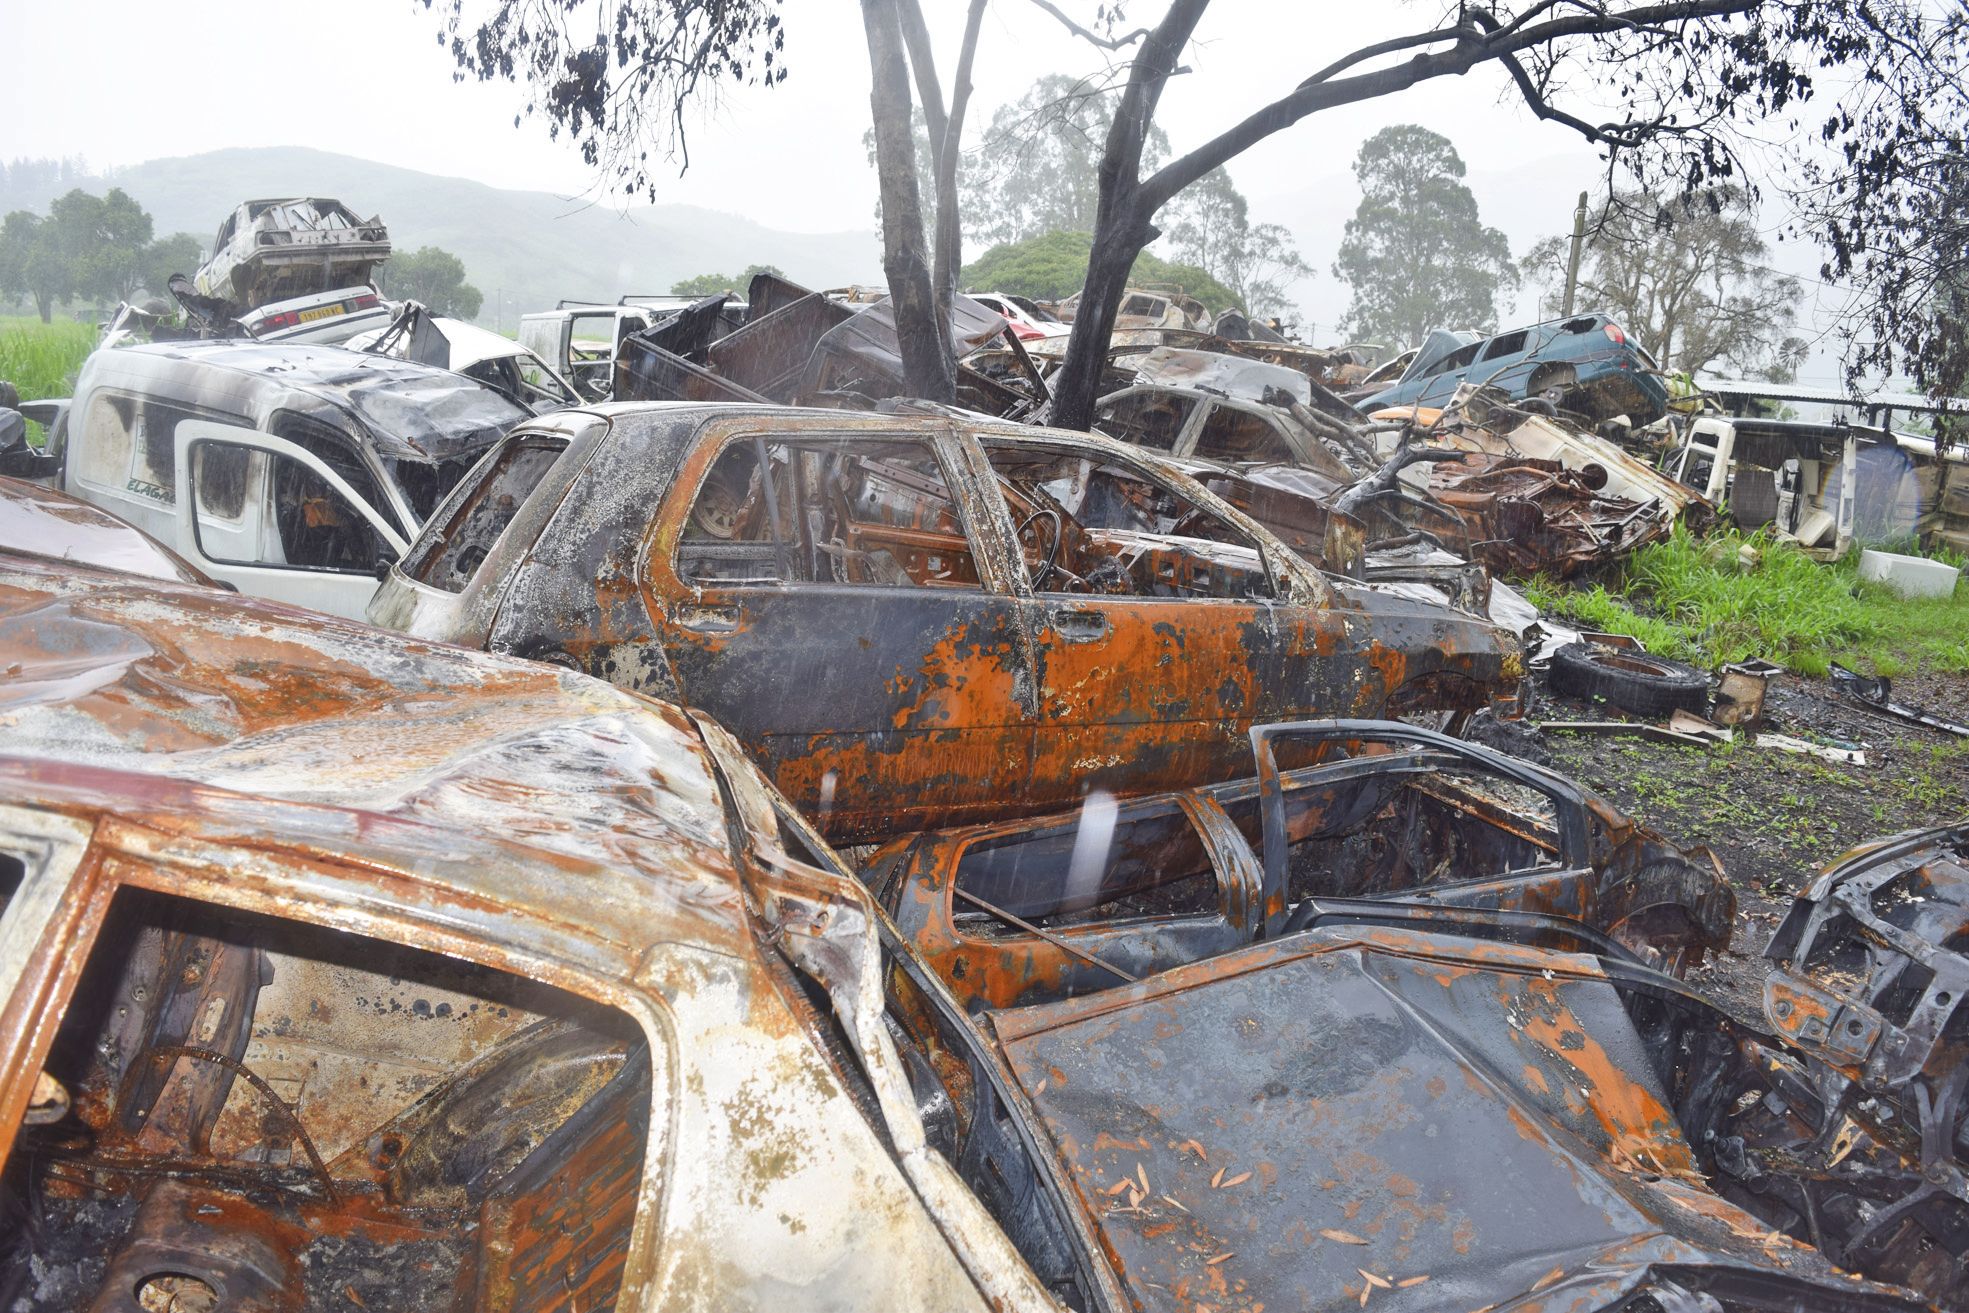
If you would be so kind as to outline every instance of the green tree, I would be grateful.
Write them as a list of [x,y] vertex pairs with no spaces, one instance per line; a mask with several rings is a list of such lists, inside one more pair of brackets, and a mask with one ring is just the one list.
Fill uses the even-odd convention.
[[671,286],[671,295],[706,297],[729,291],[743,295],[754,275],[764,273],[783,278],[786,276],[782,270],[772,264],[753,264],[747,266],[743,273],[735,278],[720,274],[704,274],[678,281]]
[[151,241],[153,226],[151,216],[120,188],[111,188],[103,197],[94,196],[78,188],[62,195],[50,204],[49,220],[63,258],[68,262],[71,292],[103,301],[128,300],[141,283],[140,266],[144,249]]
[[73,284],[71,265],[56,239],[52,222],[25,209],[8,213],[0,223],[0,294],[32,296],[43,324],[51,321],[53,304],[71,294]]
[[1220,167],[1177,195],[1159,217],[1167,226],[1169,251],[1177,260],[1202,268],[1233,294],[1234,304],[1252,316],[1280,315],[1294,310],[1286,292],[1292,281],[1315,276],[1312,267],[1301,257],[1288,230],[1277,224],[1251,224],[1246,200]]
[[[1802,291],[1798,280],[1767,268],[1768,247],[1757,227],[1755,210],[1740,188],[1716,192],[1712,203],[1661,204],[1640,193],[1617,194],[1600,202],[1583,250],[1575,309],[1608,313],[1652,352],[1663,370],[1693,375],[1721,362],[1738,374],[1761,374],[1776,381],[1788,380],[1807,350],[1804,340],[1790,334]],[[1551,317],[1561,311],[1570,235],[1544,238],[1524,257],[1522,272],[1542,288],[1541,313]]]
[[1347,224],[1332,272],[1353,290],[1345,322],[1355,337],[1416,344],[1432,326],[1489,328],[1496,319],[1496,291],[1516,278],[1508,243],[1501,231],[1481,225],[1475,198],[1462,181],[1466,167],[1449,139],[1409,123],[1385,128],[1362,145],[1353,166],[1363,194],[1355,216]]
[[139,284],[145,291],[160,297],[167,294],[169,278],[174,274],[192,274],[200,262],[202,244],[199,238],[191,234],[181,232],[153,241],[144,248],[139,263]]
[[[1020,99],[997,109],[965,169],[963,194],[966,233],[983,245],[1017,244],[1049,232],[1092,232],[1097,216],[1099,158],[1113,121],[1114,91],[1105,81],[1050,74],[1040,77]],[[1168,154],[1168,140],[1160,129],[1153,129],[1143,150],[1151,167]]]
[[[1092,242],[1089,232],[1048,232],[1018,242],[996,245],[963,271],[963,286],[978,291],[998,292],[1050,301],[1062,299],[1080,290],[1086,274]],[[1235,293],[1197,265],[1163,259],[1146,251],[1139,256],[1131,275],[1132,283],[1177,286],[1215,311],[1239,304]]]
[[435,315],[471,320],[479,313],[483,298],[480,290],[465,281],[466,271],[458,257],[433,245],[409,251],[393,253],[383,270],[391,294],[398,298],[418,301]]

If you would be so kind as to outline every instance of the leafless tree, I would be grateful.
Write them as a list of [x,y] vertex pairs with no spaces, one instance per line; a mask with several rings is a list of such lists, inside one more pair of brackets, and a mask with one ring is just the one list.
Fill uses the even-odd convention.
[[[1171,0],[1153,24],[1129,28],[1132,5],[1102,2],[1084,22],[1049,0],[1030,1],[1076,35],[1107,50],[1129,52],[1128,78],[1103,154],[1094,249],[1063,368],[1054,383],[1054,423],[1081,428],[1091,422],[1104,358],[1135,255],[1158,236],[1154,216],[1178,192],[1255,144],[1323,110],[1397,94],[1422,83],[1494,66],[1535,117],[1565,126],[1603,149],[1610,168],[1622,165],[1645,185],[1683,196],[1742,182],[1745,135],[1769,125],[1818,134],[1828,161],[1816,184],[1854,228],[1841,234],[1847,262],[1863,258],[1869,241],[1894,241],[1880,221],[1881,209],[1852,203],[1881,169],[1895,135],[1931,109],[1961,139],[1960,82],[1969,45],[1960,8],[1938,13],[1918,0],[1673,0],[1624,4],[1615,0],[1528,0],[1521,4],[1457,3],[1437,21],[1341,55],[1194,149],[1146,172],[1141,151],[1166,90],[1210,0]],[[1867,88],[1862,104],[1841,100],[1814,122],[1805,121],[1817,77]],[[1580,104],[1610,100],[1625,109],[1617,120],[1595,122]]]

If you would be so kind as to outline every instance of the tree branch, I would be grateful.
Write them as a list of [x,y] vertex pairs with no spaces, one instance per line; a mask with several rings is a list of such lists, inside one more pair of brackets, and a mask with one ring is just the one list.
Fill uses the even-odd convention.
[[1152,212],[1186,186],[1262,140],[1320,110],[1384,96],[1436,78],[1463,74],[1484,63],[1565,38],[1633,31],[1676,20],[1726,16],[1755,10],[1761,0],[1677,0],[1671,3],[1638,5],[1615,14],[1598,10],[1557,16],[1532,26],[1481,34],[1474,25],[1449,30],[1450,49],[1419,54],[1406,62],[1339,80],[1304,83],[1286,96],[1267,105],[1212,140],[1167,165],[1141,185],[1141,200]]
[[1150,28],[1141,28],[1118,38],[1104,38],[1075,22],[1048,0],[1031,0],[1035,5],[1058,20],[1070,33],[1100,48],[1111,51],[1119,50],[1136,43],[1151,35]]

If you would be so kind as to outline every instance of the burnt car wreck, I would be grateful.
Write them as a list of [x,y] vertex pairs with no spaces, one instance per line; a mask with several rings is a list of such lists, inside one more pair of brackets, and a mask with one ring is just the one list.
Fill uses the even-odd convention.
[[[715,722],[551,666],[426,643],[216,590],[19,557],[0,561],[0,772],[2,1130],[9,1216],[0,1279],[10,1307],[807,1308],[1151,1309],[1325,1307],[1891,1311],[1962,1305],[1960,1032],[1963,832],[1913,836],[1858,855],[1809,890],[1779,941],[1769,1033],[1731,1020],[1673,974],[1728,935],[1729,898],[1699,854],[1679,852],[1556,777],[1424,729],[1375,721],[1255,727],[1256,781],[1173,800],[1204,845],[1208,880],[1243,882],[1229,933],[1175,934],[1123,898],[1069,909],[1081,922],[1039,929],[1121,969],[1057,973],[1003,996],[989,957],[928,953],[920,920],[904,931]],[[1131,841],[1120,802],[1110,872],[1166,845]],[[869,869],[891,898],[915,884],[880,858]]]
[[871,414],[732,406],[608,406],[522,423],[439,509],[370,605],[373,622],[416,635],[549,660],[708,712],[728,727],[780,787],[834,839],[880,839],[904,830],[1066,807],[1091,787],[1133,793],[1213,782],[1248,769],[1247,730],[1268,719],[1331,715],[1514,713],[1524,670],[1512,635],[1471,613],[1377,584],[1327,576],[1175,468],[1106,438],[926,413]]

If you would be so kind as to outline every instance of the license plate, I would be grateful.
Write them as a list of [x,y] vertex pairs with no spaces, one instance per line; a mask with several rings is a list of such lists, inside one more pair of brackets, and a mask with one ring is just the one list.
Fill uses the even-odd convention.
[[342,303],[336,303],[329,305],[305,310],[298,313],[298,322],[306,323],[344,314],[346,309]]

